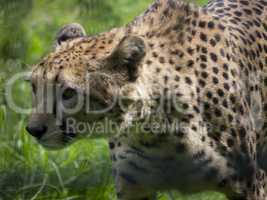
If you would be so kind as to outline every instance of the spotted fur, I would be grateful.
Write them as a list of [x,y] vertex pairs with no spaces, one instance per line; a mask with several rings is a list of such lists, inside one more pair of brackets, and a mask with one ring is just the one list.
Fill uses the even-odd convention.
[[[59,82],[64,85],[84,92],[87,75],[93,72],[104,72],[112,77],[118,88],[112,87],[110,79],[94,76],[89,85],[102,101],[108,104],[118,89],[124,88],[123,92],[129,101],[127,111],[121,111],[116,107],[113,111],[120,117],[109,117],[122,122],[123,127],[129,127],[134,122],[148,119],[161,124],[179,122],[179,128],[165,133],[155,134],[148,126],[148,136],[143,134],[121,134],[109,138],[109,142],[118,199],[123,200],[147,200],[154,199],[157,191],[175,189],[187,193],[211,190],[223,192],[231,199],[266,200],[266,182],[265,173],[267,169],[266,155],[267,123],[267,0],[212,0],[205,6],[200,8],[177,0],[156,0],[145,13],[126,26],[91,37],[80,36],[81,31],[76,31],[68,38],[58,35],[58,47],[32,70],[32,84],[35,85],[38,80],[42,82]],[[42,115],[33,113],[29,123],[48,126],[43,136],[39,138],[42,143],[55,143],[65,146],[60,140],[63,136],[58,133],[56,142],[51,132],[59,129],[55,124],[53,115]],[[170,99],[175,101],[168,105]],[[61,35],[67,32],[61,30]],[[89,118],[81,117],[84,121]]]

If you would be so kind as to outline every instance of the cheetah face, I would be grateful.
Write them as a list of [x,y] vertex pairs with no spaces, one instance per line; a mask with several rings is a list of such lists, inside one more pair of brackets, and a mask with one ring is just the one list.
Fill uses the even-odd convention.
[[105,133],[94,128],[109,119],[116,123],[121,121],[123,110],[120,105],[122,99],[126,99],[127,105],[130,101],[130,93],[134,93],[132,87],[126,87],[135,84],[138,78],[138,69],[142,60],[145,55],[145,44],[141,38],[133,36],[126,36],[118,30],[113,31],[94,37],[86,37],[81,26],[76,24],[66,25],[58,34],[57,37],[55,50],[46,57],[32,69],[31,80],[33,91],[33,110],[26,128],[28,132],[36,138],[39,143],[48,148],[53,149],[62,148],[89,134],[95,137]]

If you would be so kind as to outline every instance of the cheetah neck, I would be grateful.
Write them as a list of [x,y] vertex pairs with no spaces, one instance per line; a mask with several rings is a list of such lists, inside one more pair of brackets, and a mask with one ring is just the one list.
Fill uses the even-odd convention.
[[183,19],[194,12],[198,12],[199,8],[197,6],[178,0],[156,0],[143,14],[136,18],[133,22],[128,25],[128,32],[142,34],[140,35],[145,34],[148,32],[154,32],[152,31],[158,32],[162,30],[166,30],[167,27],[171,27],[176,25],[177,29],[182,28],[178,26],[183,24]]

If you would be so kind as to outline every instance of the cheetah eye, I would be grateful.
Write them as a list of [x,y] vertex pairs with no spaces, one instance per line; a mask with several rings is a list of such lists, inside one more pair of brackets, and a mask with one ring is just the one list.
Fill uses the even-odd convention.
[[71,99],[77,95],[77,91],[75,89],[71,88],[66,88],[63,93],[62,96],[63,100],[66,100],[64,101],[69,100]]

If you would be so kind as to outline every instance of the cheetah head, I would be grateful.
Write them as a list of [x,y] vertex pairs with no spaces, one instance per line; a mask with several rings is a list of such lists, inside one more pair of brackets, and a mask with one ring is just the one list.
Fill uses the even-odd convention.
[[83,28],[78,24],[71,24],[62,28],[57,35],[53,52],[48,55],[38,64],[33,67],[30,78],[33,94],[33,109],[26,130],[37,139],[37,141],[45,147],[52,149],[57,149],[62,148],[87,135],[85,131],[94,137],[101,134],[103,129],[97,131],[96,123],[103,124],[107,119],[119,124],[125,121],[125,116],[129,115],[128,111],[132,105],[137,105],[140,100],[145,97],[144,90],[139,88],[144,86],[139,76],[143,61],[146,54],[146,45],[142,37],[127,35],[123,29],[115,29],[109,32],[94,36],[86,36]]

